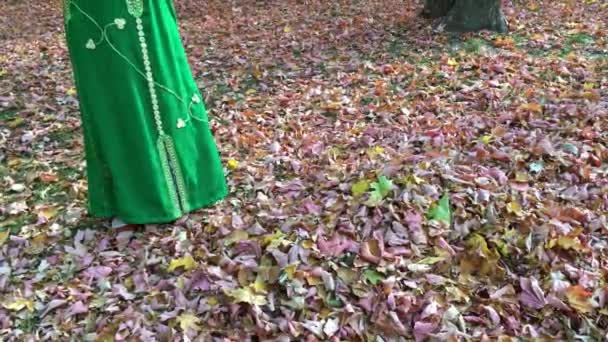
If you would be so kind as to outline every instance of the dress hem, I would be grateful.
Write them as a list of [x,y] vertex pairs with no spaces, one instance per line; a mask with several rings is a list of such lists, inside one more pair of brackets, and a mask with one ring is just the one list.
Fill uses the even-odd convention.
[[169,215],[158,217],[130,217],[118,214],[107,213],[101,214],[94,213],[90,210],[89,217],[97,219],[109,219],[118,217],[127,224],[161,224],[174,222],[185,215],[200,209],[207,208],[216,204],[227,197],[229,191],[226,189],[216,196],[199,204],[191,205],[187,209],[180,213],[175,215]]

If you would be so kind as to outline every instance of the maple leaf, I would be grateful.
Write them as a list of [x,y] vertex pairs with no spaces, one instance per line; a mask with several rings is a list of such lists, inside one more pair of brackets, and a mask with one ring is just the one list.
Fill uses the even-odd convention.
[[585,289],[580,285],[576,285],[570,287],[566,289],[566,296],[571,307],[581,313],[585,314],[589,313],[593,311],[593,306],[590,300],[593,294]]
[[522,289],[522,293],[520,295],[520,301],[525,305],[531,308],[536,309],[541,309],[547,304],[543,290],[540,287],[538,281],[534,278],[529,278],[531,279],[521,277],[520,281],[520,285]]
[[258,306],[262,306],[267,304],[266,296],[256,294],[251,287],[244,287],[246,288],[241,288],[233,290],[228,290],[227,295],[234,299],[235,303],[245,303]]
[[486,275],[492,273],[499,273],[498,264],[500,257],[499,252],[494,249],[490,249],[485,238],[479,234],[474,234],[467,240],[466,245],[467,249],[466,258],[461,259],[460,267],[462,272],[466,274],[478,273],[479,274]]
[[225,238],[224,243],[227,247],[241,241],[246,240],[249,238],[249,233],[248,235],[247,231],[241,230],[234,230],[230,235]]
[[372,269],[368,269],[363,272],[363,278],[368,282],[373,285],[377,285],[378,284],[383,280],[385,279],[385,276],[377,271]]
[[352,185],[351,190],[352,194],[356,197],[358,197],[362,195],[368,191],[370,187],[370,184],[368,180],[360,180]]
[[451,214],[452,216],[450,205],[450,200],[449,196],[446,192],[441,199],[435,204],[430,208],[426,215],[429,220],[433,220],[441,222],[447,225],[451,225]]
[[370,192],[370,196],[368,200],[365,204],[371,206],[375,206],[379,204],[385,197],[389,195],[391,191],[395,188],[395,186],[392,181],[385,176],[380,176],[377,181],[371,184],[372,191]]
[[201,322],[200,318],[192,314],[188,313],[183,313],[177,317],[176,320],[178,322],[181,329],[183,332],[190,330],[197,332],[201,329],[199,325]]

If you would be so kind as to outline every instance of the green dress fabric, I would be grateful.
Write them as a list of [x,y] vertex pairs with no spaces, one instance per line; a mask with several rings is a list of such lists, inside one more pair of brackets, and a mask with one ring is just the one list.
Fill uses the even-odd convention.
[[117,217],[125,222],[135,224],[172,222],[188,212],[213,204],[228,194],[223,169],[212,135],[202,97],[193,78],[179,34],[175,12],[171,0],[64,0],[64,13],[67,43],[71,58],[80,105],[84,133],[89,195],[89,209],[91,216],[101,218]]

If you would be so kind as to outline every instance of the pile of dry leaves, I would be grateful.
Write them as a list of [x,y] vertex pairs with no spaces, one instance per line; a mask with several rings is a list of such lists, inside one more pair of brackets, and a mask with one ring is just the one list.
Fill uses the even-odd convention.
[[169,226],[149,226],[142,232],[113,234],[85,215],[86,188],[79,116],[63,35],[58,1],[8,1],[0,3],[0,334],[2,340],[148,341],[155,340],[279,341],[516,340],[522,339],[599,341],[608,338],[608,258],[608,4],[604,1],[505,1],[511,32],[505,36],[483,33],[456,36],[434,31],[431,24],[416,17],[421,5],[414,0],[336,1],[313,0],[263,1],[176,1],[191,64],[210,108],[214,132],[226,166],[231,195],[224,203]]

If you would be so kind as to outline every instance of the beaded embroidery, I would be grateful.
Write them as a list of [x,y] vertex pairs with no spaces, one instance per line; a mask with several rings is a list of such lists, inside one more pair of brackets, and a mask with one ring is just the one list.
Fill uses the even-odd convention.
[[143,10],[144,8],[143,4],[143,0],[126,0],[126,2],[129,14],[136,18],[140,18],[143,14]]
[[141,17],[143,13],[143,5],[142,0],[126,0],[129,13],[136,18],[136,26],[141,48],[145,74],[148,85],[148,89],[152,104],[153,116],[159,136],[157,142],[157,147],[166,181],[170,189],[170,194],[173,202],[182,212],[187,209],[185,185],[174,144],[172,138],[164,132],[162,120],[155,83],[148,50],[146,38]]

